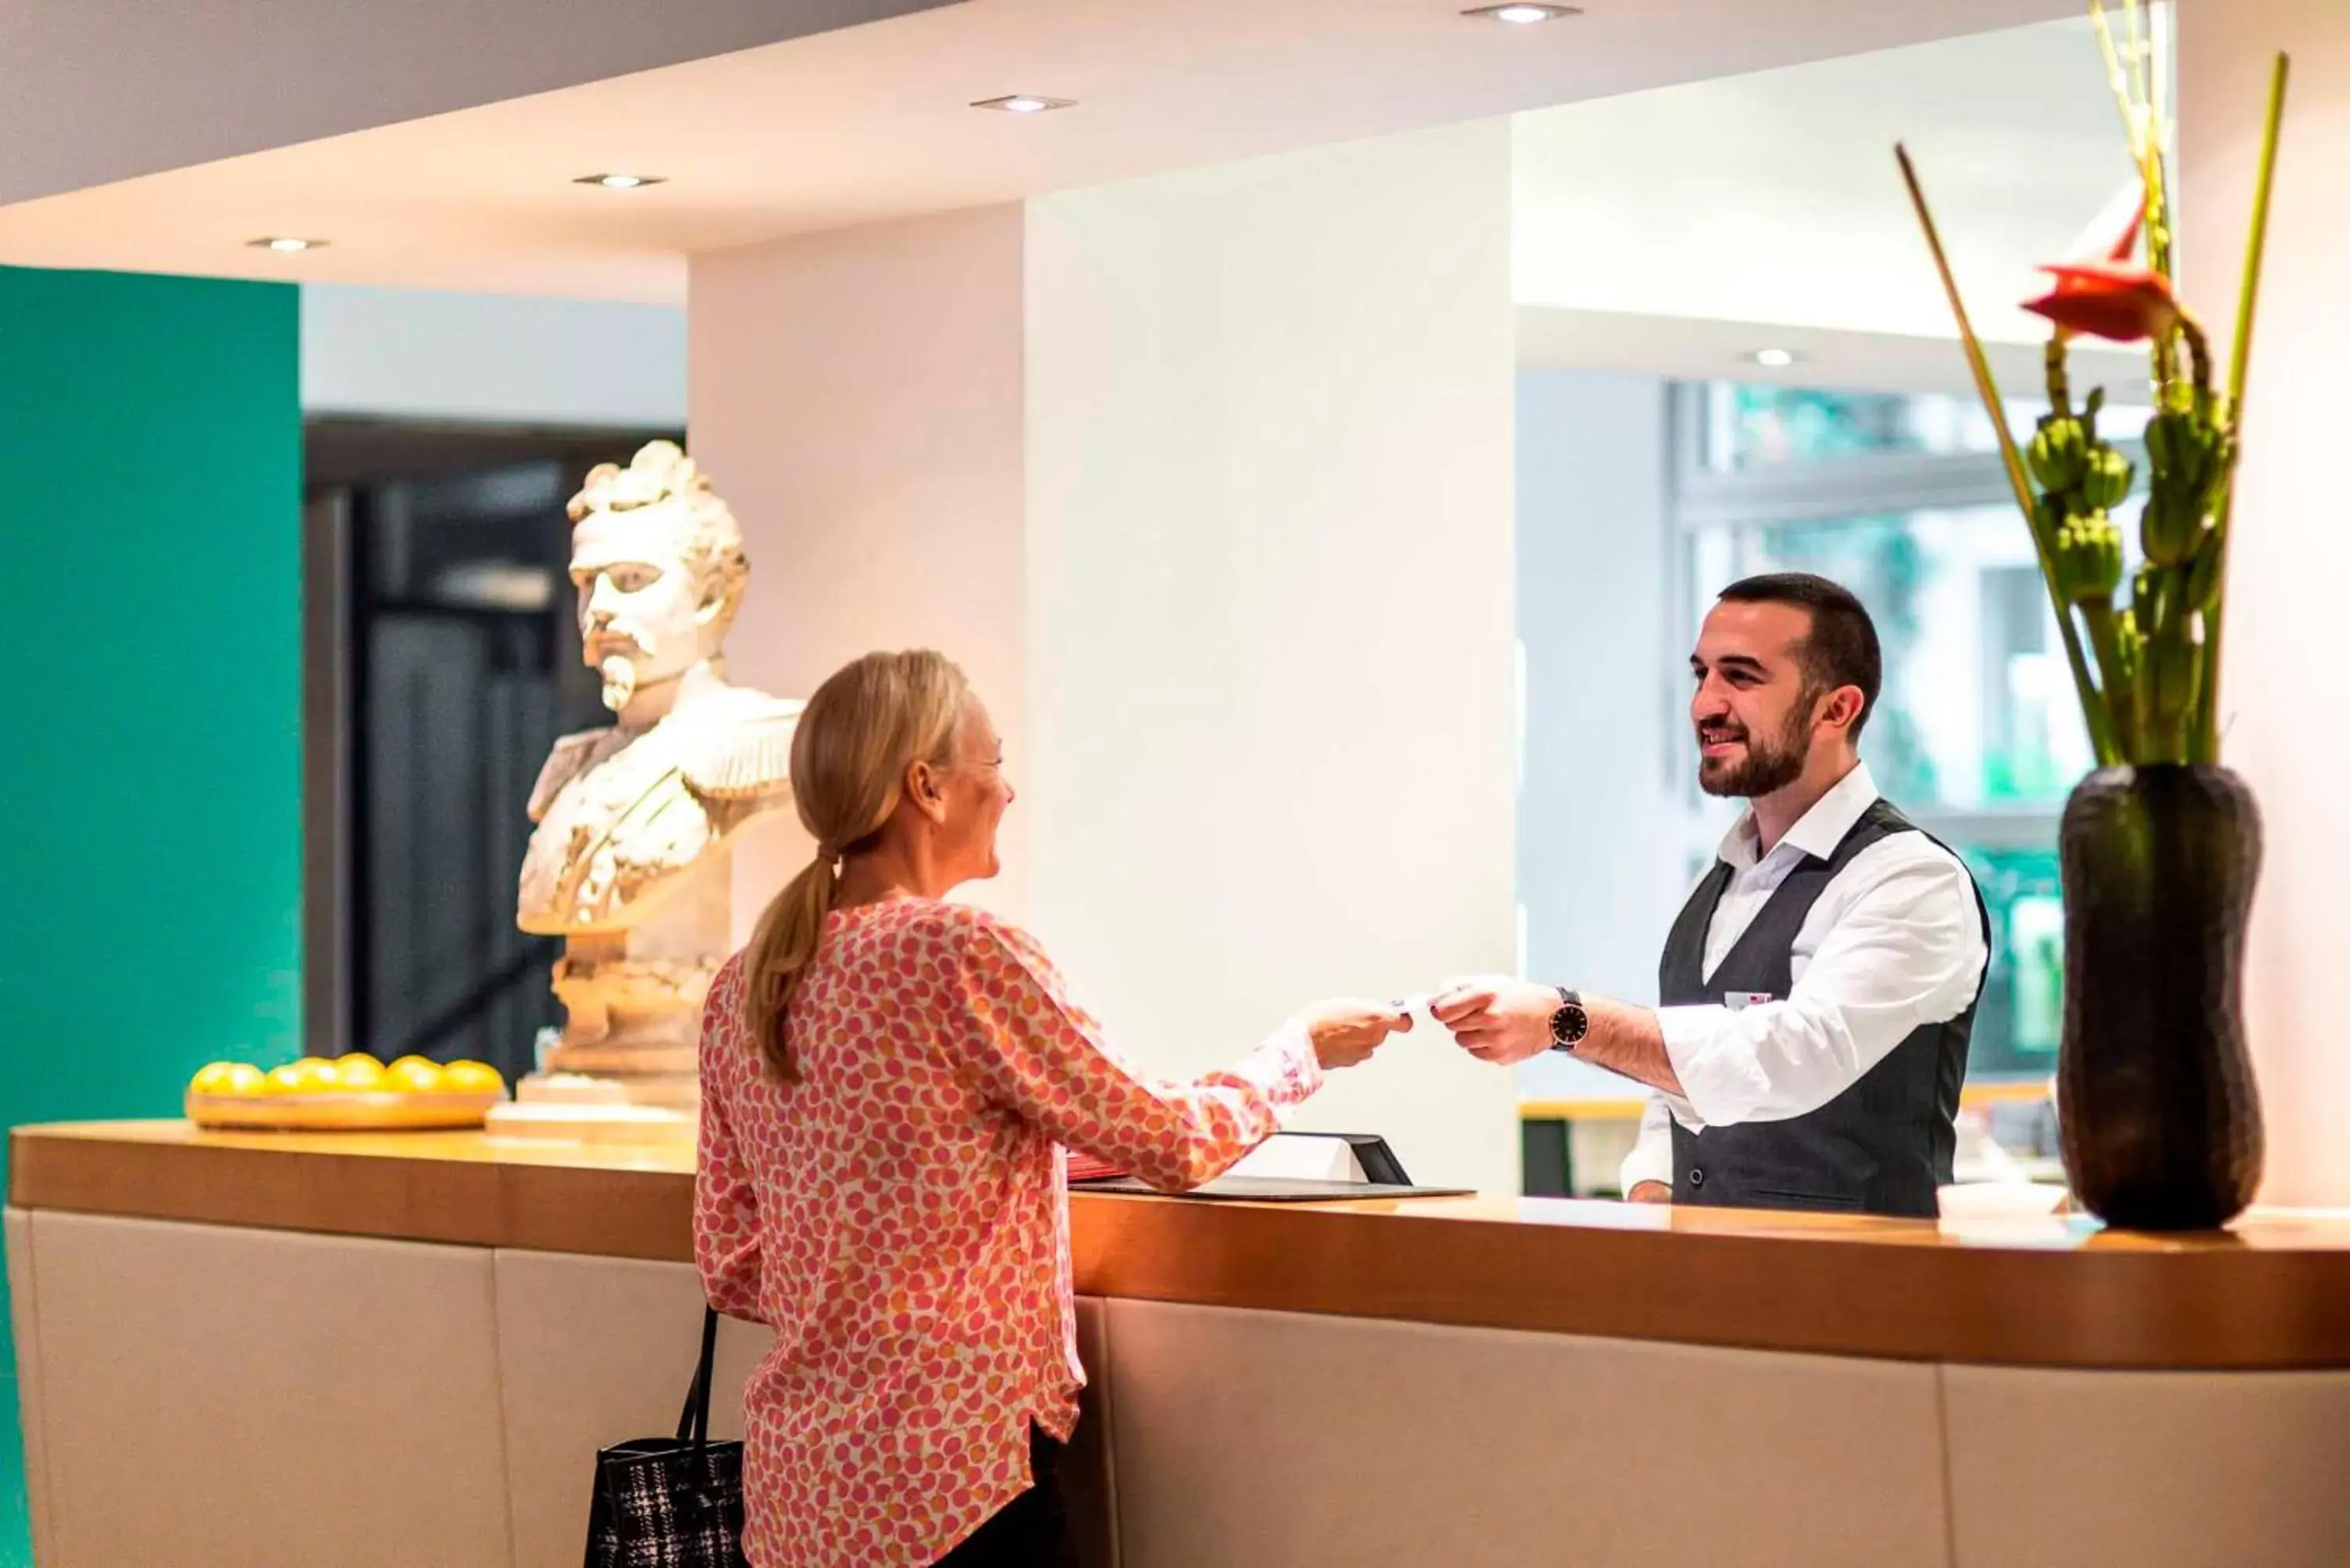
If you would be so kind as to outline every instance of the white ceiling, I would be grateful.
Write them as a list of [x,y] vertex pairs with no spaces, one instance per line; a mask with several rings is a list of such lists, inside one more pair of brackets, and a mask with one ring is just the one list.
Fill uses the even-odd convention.
[[[1587,0],[1584,17],[1525,28],[1461,19],[1453,0],[972,0],[960,5],[625,77],[0,207],[0,262],[671,301],[682,297],[685,253],[1131,177],[1142,173],[1629,92],[2071,15],[2072,0]],[[1028,119],[971,110],[968,101],[1016,90],[1079,99],[1079,109]],[[609,168],[663,173],[671,183],[623,194],[572,185],[574,176]],[[287,258],[244,248],[265,233],[327,236],[329,249]],[[1603,167],[1640,147],[1596,149]],[[1742,128],[1720,127],[1735,151]]]
[[2133,177],[2093,31],[2078,18],[1521,115],[1513,127],[1515,295],[1520,303],[1616,317],[1672,317],[1920,337],[1950,336],[1952,321],[1893,158],[1893,143],[1905,140],[1916,160],[1977,327],[1987,337],[2038,344],[2047,327],[2015,306],[2046,287],[2033,268],[2066,256]]
[[756,47],[958,0],[397,0],[396,4],[267,0],[15,0],[1,6],[0,202],[18,201]]

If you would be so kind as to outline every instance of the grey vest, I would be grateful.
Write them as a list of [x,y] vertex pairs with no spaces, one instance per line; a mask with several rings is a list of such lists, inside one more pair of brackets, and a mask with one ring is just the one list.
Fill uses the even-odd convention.
[[[1937,1186],[1951,1180],[1957,1110],[1975,1008],[1972,1002],[1955,1019],[1918,1028],[1844,1093],[1804,1116],[1690,1130],[1672,1122],[1673,1195],[1675,1203],[1934,1217]],[[1708,929],[1732,872],[1721,861],[1697,888],[1672,928],[1660,964],[1659,994],[1662,1005],[1719,1004],[1731,993],[1759,993],[1782,1002],[1792,992],[1792,947],[1812,907],[1829,883],[1865,848],[1893,834],[1919,831],[1881,797],[1869,806],[1826,860],[1809,856],[1778,886],[1711,977],[1702,972]],[[1974,898],[1988,952],[1990,927],[1978,888]]]

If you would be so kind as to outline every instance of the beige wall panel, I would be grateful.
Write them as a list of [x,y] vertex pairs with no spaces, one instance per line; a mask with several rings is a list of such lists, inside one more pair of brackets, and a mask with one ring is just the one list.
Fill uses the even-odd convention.
[[1957,1568],[2011,1568],[2016,1564],[2126,1564],[2135,1568],[2337,1568],[2350,1561],[2350,1488],[2345,1488],[2345,1456],[2350,1456],[2350,1373],[2166,1374],[1953,1366],[1944,1369]]
[[1124,1568],[1225,1568],[1235,1563],[1350,1568],[1367,1563],[1502,1568],[1547,1562],[1590,1568],[1948,1568],[1933,1368],[1929,1366],[1118,1301],[1108,1309]]
[[44,1418],[38,1347],[39,1344],[29,1211],[10,1208],[5,1213],[6,1270],[10,1284],[11,1316],[30,1535],[36,1563],[54,1562],[47,1532]]
[[33,1216],[51,1548],[43,1568],[413,1568],[421,1563],[493,1568],[510,1561],[501,1449],[490,1253],[484,1250],[44,1212]]
[[[673,1433],[698,1349],[703,1297],[691,1266],[502,1250],[495,1254],[502,1385],[515,1568],[577,1568],[584,1547],[596,1453],[615,1442]],[[712,1400],[712,1431],[722,1438],[740,1438],[743,1430],[742,1389],[769,1342],[764,1329],[727,1319],[722,1322]]]

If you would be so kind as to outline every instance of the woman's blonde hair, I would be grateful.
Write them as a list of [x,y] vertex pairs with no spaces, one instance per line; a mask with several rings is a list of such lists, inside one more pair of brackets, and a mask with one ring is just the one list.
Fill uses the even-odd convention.
[[941,769],[951,765],[968,683],[961,669],[939,652],[919,649],[869,654],[840,669],[820,685],[799,717],[791,749],[790,777],[797,817],[817,843],[816,858],[773,899],[762,916],[746,952],[747,996],[756,1048],[775,1080],[790,1085],[800,1077],[786,1040],[785,1011],[802,971],[816,956],[825,919],[833,907],[840,859],[867,846],[897,808],[907,770],[918,760]]

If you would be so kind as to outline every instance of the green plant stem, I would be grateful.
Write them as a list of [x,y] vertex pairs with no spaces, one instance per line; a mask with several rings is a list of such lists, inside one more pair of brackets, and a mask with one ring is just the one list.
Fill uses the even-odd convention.
[[2209,341],[2200,325],[2190,313],[2182,308],[2178,312],[2178,331],[2187,347],[2192,397],[2189,406],[2199,417],[2215,418],[2220,417],[2210,409],[2211,367]]
[[2194,731],[2199,710],[2199,688],[2203,671],[2200,647],[2191,647],[2189,655],[2181,663],[2187,680],[2187,691],[2177,710],[2176,718],[2169,739],[2170,755],[2181,763],[2196,761]]
[[[2096,658],[2102,690],[2109,695],[2129,691],[2132,682],[2122,650],[2115,607],[2110,595],[2098,595],[2081,600],[2080,608]],[[2116,705],[2111,711],[2116,748],[2124,758],[2133,753],[2132,730],[2126,709]]]
[[[2246,383],[2280,135],[2289,77],[2289,57],[2281,51],[2274,58],[2230,355],[2224,417],[2231,432],[2241,437]],[[2190,729],[2193,761],[2217,763],[2219,747],[2217,708],[2220,680],[2227,560],[2236,477],[2232,471],[2225,482],[2213,517],[2214,535],[2208,546],[2220,553],[2215,574],[2219,587],[2205,615],[2195,718]]]
[[1896,143],[1897,159],[1956,321],[1977,390],[1996,433],[2002,460],[2017,504],[2034,543],[2044,584],[2056,614],[2061,639],[2095,757],[2102,767],[2121,762],[2106,702],[2092,680],[2079,630],[2070,609],[2058,592],[2052,543],[2038,523],[2029,476],[2011,430],[1986,358],[1969,318],[1916,171],[1905,146]]

